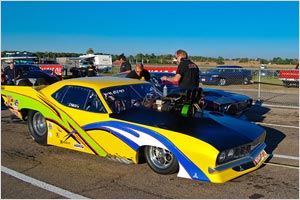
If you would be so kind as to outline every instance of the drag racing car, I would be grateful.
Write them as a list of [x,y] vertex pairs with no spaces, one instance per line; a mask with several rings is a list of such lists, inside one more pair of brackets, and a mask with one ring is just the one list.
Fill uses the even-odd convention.
[[[205,107],[206,110],[217,111],[227,114],[239,117],[249,109],[252,107],[253,99],[248,96],[240,94],[230,92],[226,92],[223,90],[211,88],[203,88],[204,100],[206,104]],[[154,84],[156,88],[158,88],[162,93],[164,85],[168,87],[167,88],[168,94],[175,92],[180,92],[180,89],[178,87],[178,82],[161,81],[161,76],[174,76],[174,73],[168,72],[150,72],[151,76],[149,83],[150,82]],[[120,77],[126,77],[129,72],[123,72],[115,75],[115,76]]]
[[176,173],[180,177],[217,183],[222,183],[230,180],[259,168],[269,156],[265,151],[266,146],[265,141],[266,131],[262,128],[253,123],[223,114],[219,112],[203,110],[202,88],[196,88],[180,93],[173,93],[163,97],[161,92],[149,82],[134,79],[111,77],[89,77],[63,80],[47,86],[34,87],[18,86],[2,86],[2,96],[5,103],[11,111],[22,120],[28,121],[28,129],[33,139],[38,143],[44,145],[52,145],[92,154],[129,164],[133,163],[137,164],[145,161],[154,172],[161,174],[169,174]]

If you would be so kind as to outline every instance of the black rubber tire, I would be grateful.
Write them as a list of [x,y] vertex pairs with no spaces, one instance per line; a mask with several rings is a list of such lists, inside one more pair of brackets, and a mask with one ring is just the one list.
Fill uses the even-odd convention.
[[42,145],[47,145],[47,141],[48,129],[46,121],[44,117],[40,112],[36,111],[29,111],[28,116],[28,128],[31,135],[34,140],[38,143]]
[[178,172],[179,166],[178,162],[174,155],[169,151],[168,150],[157,147],[150,146],[146,146],[144,149],[144,153],[147,163],[151,169],[157,173],[162,174],[172,174],[176,172]]

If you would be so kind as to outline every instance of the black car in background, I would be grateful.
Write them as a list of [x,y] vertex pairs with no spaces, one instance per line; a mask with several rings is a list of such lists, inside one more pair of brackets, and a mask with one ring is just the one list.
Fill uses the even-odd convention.
[[199,77],[202,84],[213,85],[220,85],[222,86],[230,84],[245,84],[243,85],[249,84],[252,80],[252,74],[251,70],[244,69],[243,67],[239,66],[227,66],[223,65],[225,66],[218,66],[209,70],[208,72],[202,72]]
[[[35,86],[42,85],[48,85],[56,82],[60,80],[57,77],[50,74],[45,71],[42,70],[37,66],[33,64],[15,64],[14,67],[16,71],[20,71],[21,73],[22,74],[20,79],[16,80],[16,85],[26,86],[30,86],[35,85]],[[3,81],[2,79],[2,84],[6,84],[5,76]],[[5,67],[8,68],[9,66]]]

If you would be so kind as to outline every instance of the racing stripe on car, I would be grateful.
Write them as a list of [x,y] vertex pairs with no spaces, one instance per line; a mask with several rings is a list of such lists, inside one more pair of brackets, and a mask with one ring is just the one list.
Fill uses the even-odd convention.
[[[98,122],[86,125],[82,127],[85,130],[105,130],[113,134],[117,137],[123,141],[129,146],[136,151],[140,146],[145,145],[149,145],[149,141],[141,139],[144,133],[144,138],[149,138],[149,135],[153,139],[162,144],[160,145],[172,152],[185,169],[190,177],[186,177],[196,180],[201,180],[205,181],[210,182],[210,181],[206,175],[187,157],[168,139],[164,136],[152,130],[142,127],[122,122],[114,121],[108,121],[106,122]],[[130,134],[125,136],[125,133]]]

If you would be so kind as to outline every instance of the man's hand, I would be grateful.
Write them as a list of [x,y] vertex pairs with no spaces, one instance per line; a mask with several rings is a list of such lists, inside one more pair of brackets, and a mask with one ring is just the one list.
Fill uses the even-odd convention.
[[163,81],[167,81],[168,77],[166,76],[162,76],[161,79]]

